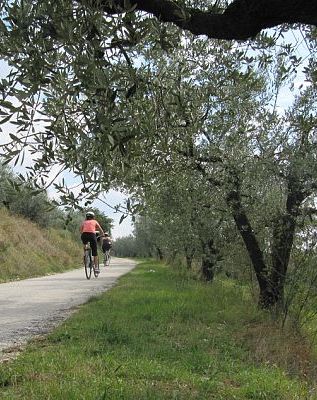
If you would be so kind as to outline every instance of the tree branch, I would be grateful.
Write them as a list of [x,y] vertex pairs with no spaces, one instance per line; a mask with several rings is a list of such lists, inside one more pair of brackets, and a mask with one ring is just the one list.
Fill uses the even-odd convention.
[[288,24],[299,23],[317,26],[317,0],[235,0],[227,7],[223,13],[212,11],[204,11],[193,8],[186,8],[182,6],[180,2],[169,0],[140,0],[127,2],[123,0],[82,0],[80,1],[102,9],[105,13],[112,14],[122,13],[128,11],[124,6],[128,2],[131,8],[148,13],[153,15],[163,22],[170,22],[183,29],[188,30],[196,35],[205,35],[210,38],[223,39],[227,39],[246,40],[253,37],[264,29],[273,27],[284,23]]

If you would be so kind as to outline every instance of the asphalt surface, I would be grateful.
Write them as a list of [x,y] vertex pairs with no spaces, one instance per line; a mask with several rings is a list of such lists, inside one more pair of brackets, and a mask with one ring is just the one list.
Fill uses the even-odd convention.
[[33,337],[47,333],[68,317],[79,305],[84,303],[93,296],[97,295],[113,287],[119,277],[125,274],[135,267],[136,263],[132,260],[112,258],[110,267],[101,267],[101,273],[97,279],[92,275],[91,280],[86,279],[83,267],[71,271],[38,278],[24,280],[0,284],[0,360],[5,358],[7,354],[15,351]]

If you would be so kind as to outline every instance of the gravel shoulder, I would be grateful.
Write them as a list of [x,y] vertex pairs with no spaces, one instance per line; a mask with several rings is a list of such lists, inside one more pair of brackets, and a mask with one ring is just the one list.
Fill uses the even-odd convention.
[[83,268],[76,269],[68,272],[42,277],[0,284],[0,360],[5,360],[11,353],[15,353],[24,344],[33,337],[47,333],[63,321],[82,304],[86,302],[92,297],[108,290],[113,287],[119,277],[127,273],[135,267],[136,261],[124,259],[112,258],[110,267],[105,268],[101,265],[101,273],[97,279],[92,276],[90,280],[86,279]]

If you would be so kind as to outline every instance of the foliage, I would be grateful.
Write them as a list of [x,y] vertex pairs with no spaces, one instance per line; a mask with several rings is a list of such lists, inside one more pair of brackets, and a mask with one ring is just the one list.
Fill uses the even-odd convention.
[[13,213],[17,214],[29,219],[30,221],[35,222],[42,227],[47,227],[51,226],[58,227],[62,227],[64,216],[63,212],[59,209],[53,206],[45,191],[43,191],[36,193],[32,187],[20,180],[18,176],[14,174],[7,166],[0,166],[0,202]]
[[[239,49],[233,44],[196,39],[172,26],[165,27],[152,18],[130,11],[121,15],[110,15],[105,18],[103,12],[85,2],[73,2],[59,0],[55,2],[9,2],[2,10],[3,21],[1,35],[2,53],[12,69],[7,78],[2,80],[2,91],[3,123],[11,121],[10,143],[2,147],[8,161],[21,162],[26,155],[32,156],[34,162],[29,171],[27,180],[35,180],[40,185],[49,180],[49,172],[53,166],[72,170],[81,177],[83,187],[79,196],[64,187],[63,181],[54,183],[62,193],[61,200],[75,206],[83,196],[90,202],[101,190],[106,190],[120,178],[119,184],[131,164],[138,158],[140,147],[148,147],[164,136],[164,130],[174,128],[169,134],[174,136],[174,141],[182,139],[182,130],[190,120],[197,130],[207,109],[214,106],[218,90],[224,97],[232,90],[231,96],[236,100],[241,93],[226,84],[223,72],[228,69],[233,81],[235,77],[250,81],[249,88],[254,84],[251,69],[256,58]],[[184,70],[187,75],[187,85],[183,85],[168,93],[169,85],[182,78]],[[213,101],[206,102],[206,94],[200,95],[200,82],[202,78],[207,84],[207,93]],[[197,97],[199,102],[205,101],[205,108],[197,116]],[[266,59],[259,53],[260,64],[269,65],[271,54]],[[205,74],[195,75],[198,59]],[[161,67],[162,62],[169,64],[168,71]],[[175,58],[172,52],[182,47]],[[263,46],[269,49],[267,36]],[[170,139],[165,139],[165,145],[170,145]],[[194,107],[190,113],[188,108],[190,104]],[[157,116],[153,125],[152,116]]]
[[49,226],[50,220],[50,214],[48,210],[50,206],[46,194],[39,194],[35,196],[32,195],[32,189],[25,188],[19,191],[13,203],[11,204],[10,209],[12,212],[23,216],[38,224],[43,227]]
[[158,220],[152,220],[146,216],[142,216],[136,219],[134,227],[135,242],[139,257],[155,257],[159,259],[163,256],[164,249],[162,247],[165,242],[165,232],[164,227],[162,222]]
[[128,236],[119,238],[114,241],[112,253],[113,254],[117,257],[135,257],[140,256],[140,255],[136,246],[135,239],[136,238],[132,235]]
[[284,314],[283,323],[290,319],[295,329],[299,331],[303,329],[315,332],[317,289],[317,284],[316,263],[317,259],[316,224],[316,218],[312,216],[309,222],[303,215],[299,224],[300,229],[295,241],[290,268],[286,283],[285,300]]

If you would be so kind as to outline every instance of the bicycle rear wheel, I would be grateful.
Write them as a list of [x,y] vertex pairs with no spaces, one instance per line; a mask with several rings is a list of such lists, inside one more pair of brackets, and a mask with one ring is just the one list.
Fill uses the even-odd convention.
[[104,265],[105,267],[110,265],[110,256],[109,251],[106,251],[104,255]]
[[84,265],[86,278],[89,279],[91,278],[92,268],[92,260],[91,249],[86,249],[84,253]]

